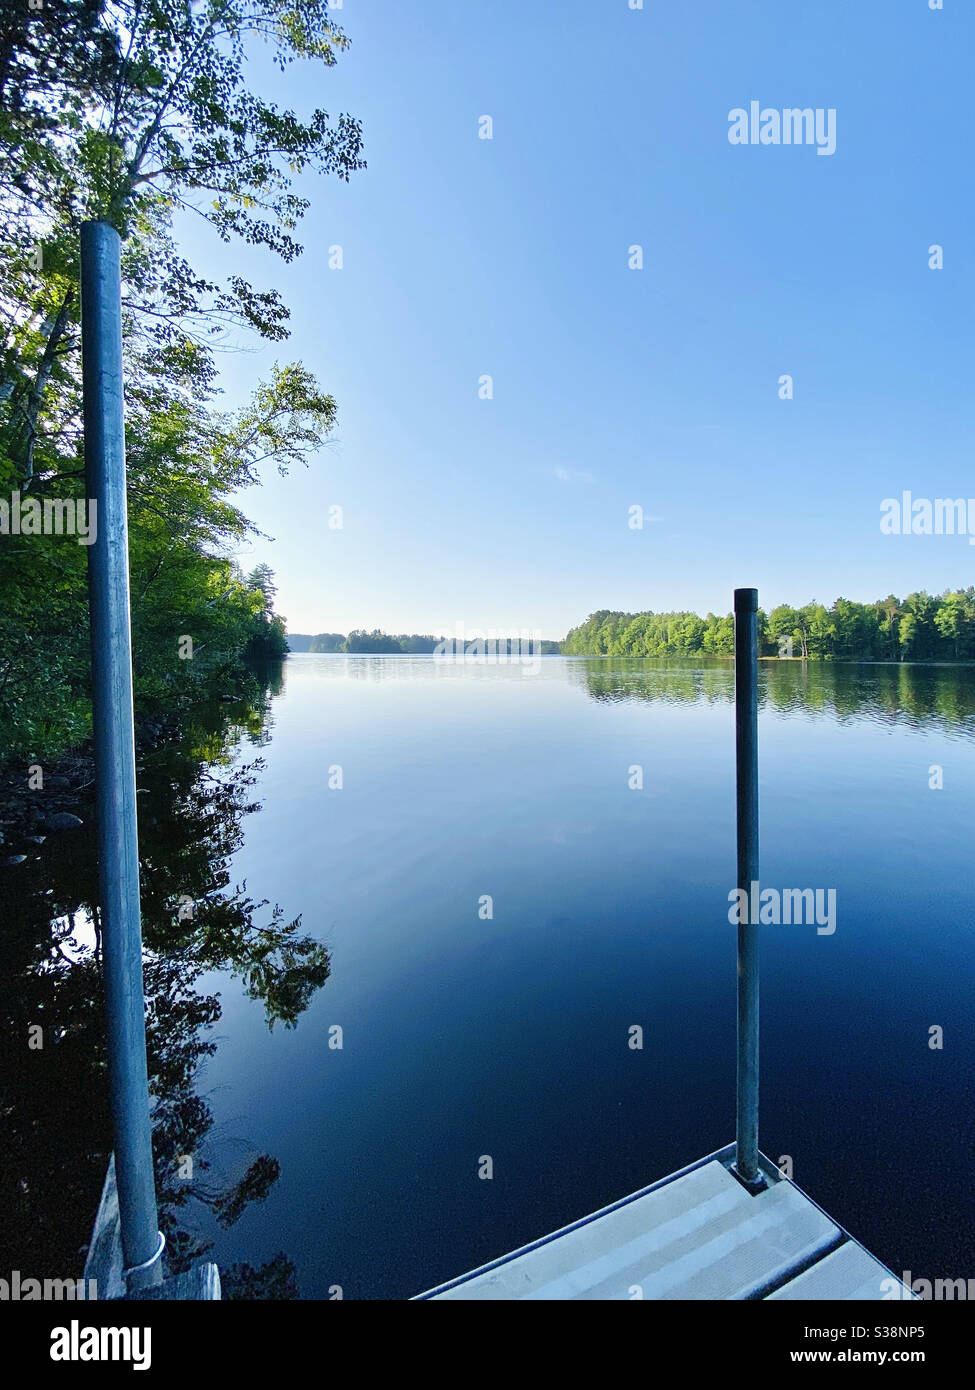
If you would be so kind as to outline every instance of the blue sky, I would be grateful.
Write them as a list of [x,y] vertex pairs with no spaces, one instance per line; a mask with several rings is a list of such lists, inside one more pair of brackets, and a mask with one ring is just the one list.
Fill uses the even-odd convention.
[[[226,402],[238,403],[275,360],[302,359],[339,402],[337,436],[308,469],[244,495],[244,508],[275,541],[256,542],[242,563],[270,562],[291,631],[453,631],[455,626],[532,628],[555,638],[596,608],[730,610],[733,587],[757,584],[763,604],[872,597],[971,584],[975,552],[964,537],[882,536],[879,503],[908,487],[917,497],[973,496],[971,67],[975,8],[957,0],[932,13],[926,0],[824,0],[802,5],[772,0],[648,0],[635,12],[625,0],[534,0],[486,6],[462,0],[346,0],[336,15],[353,42],[334,70],[293,67],[283,76],[257,54],[252,79],[264,94],[304,112],[316,104],[362,118],[368,167],[351,181],[301,179],[312,206],[299,234],[306,253],[290,267],[246,246],[229,249],[186,226],[190,258],[205,272],[237,271],[280,290],[293,311],[291,342],[223,358]],[[735,146],[728,142],[729,112],[756,99],[765,107],[836,108],[836,153],[819,157],[814,146]],[[928,269],[930,244],[944,245],[944,270]],[[643,245],[644,270],[628,269],[630,245]],[[478,139],[479,116],[493,117],[494,139]],[[481,375],[493,377],[494,400],[477,398]],[[344,268],[327,268],[331,244],[343,246]],[[343,507],[343,530],[328,529],[329,506]],[[794,377],[794,400],[779,399],[781,375]],[[631,505],[656,519],[630,530]]]

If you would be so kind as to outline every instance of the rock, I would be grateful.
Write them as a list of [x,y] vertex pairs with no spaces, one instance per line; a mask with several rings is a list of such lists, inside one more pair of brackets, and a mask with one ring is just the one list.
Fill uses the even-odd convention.
[[82,819],[68,812],[59,812],[49,817],[42,826],[48,832],[59,832],[75,829],[83,825]]
[[45,783],[46,787],[61,788],[67,788],[70,784],[68,777],[58,774],[47,776]]
[[45,842],[46,836],[42,834],[40,835],[32,835],[24,837],[26,842],[40,846]]
[[5,866],[16,866],[26,861],[26,855],[21,854],[6,857],[3,861],[0,861]]

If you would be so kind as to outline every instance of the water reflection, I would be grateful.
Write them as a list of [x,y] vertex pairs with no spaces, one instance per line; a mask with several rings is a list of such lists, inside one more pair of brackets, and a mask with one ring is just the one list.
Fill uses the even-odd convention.
[[[150,1056],[157,1106],[157,1178],[171,1249],[184,1261],[227,1226],[219,1254],[242,1260],[288,1248],[260,1268],[222,1263],[227,1291],[251,1297],[294,1297],[298,1264],[304,1297],[325,1297],[336,1282],[352,1297],[404,1297],[612,1200],[723,1140],[732,1076],[733,948],[725,933],[727,875],[733,875],[733,668],[727,660],[541,659],[539,671],[419,658],[298,656],[286,663],[272,759],[259,761],[271,729],[266,697],[206,712],[179,746],[146,758],[140,799]],[[838,884],[846,916],[835,938],[777,937],[767,951],[767,1125],[778,1154],[800,1134],[805,1178],[824,1204],[896,1268],[965,1269],[964,1091],[971,1068],[965,985],[972,900],[967,875],[975,695],[972,668],[762,662],[760,695],[768,733],[766,860],[784,882]],[[84,826],[9,872],[0,955],[7,1061],[0,1262],[58,1277],[78,1270],[109,1151],[90,808]],[[468,1158],[483,1151],[485,1127],[509,1163],[487,1216]],[[231,1041],[215,1053],[216,973],[237,978],[251,1004],[225,1006]],[[644,1070],[620,1042],[630,1021],[648,1016],[662,1042]],[[950,793],[930,795],[927,769],[955,739]],[[343,969],[326,992],[328,1011],[308,1007],[330,975],[322,938],[341,944]],[[505,906],[492,928],[467,929],[481,892]],[[929,1015],[960,1041],[943,1059],[926,1048]],[[643,796],[630,795],[625,774],[635,756],[653,770]],[[355,758],[342,798],[326,793],[331,764]],[[359,1041],[345,1053],[325,1052],[334,1017]],[[260,777],[269,813],[246,835]],[[257,1116],[259,1142],[238,1141],[240,1113]],[[255,1209],[278,1177],[277,1153],[287,1165],[273,1208]],[[836,1164],[836,1128],[858,1161]],[[902,1182],[903,1173],[927,1172],[926,1195]],[[287,915],[259,898],[260,888],[294,905]],[[41,1022],[46,1046],[30,1051],[27,1030]]]
[[[262,763],[241,759],[244,746],[260,747],[268,739],[268,694],[282,688],[279,671],[253,701],[203,710],[185,729],[181,741],[146,757],[139,770],[140,844],[150,1086],[154,1099],[154,1149],[161,1224],[167,1237],[170,1271],[176,1272],[211,1246],[200,1229],[233,1226],[250,1203],[263,1200],[279,1175],[278,1160],[238,1139],[235,1164],[222,1157],[230,1145],[213,1143],[213,1114],[199,1090],[201,1064],[216,1050],[211,1031],[221,1016],[221,1000],[201,983],[211,971],[230,973],[264,1012],[267,1026],[292,1028],[331,972],[327,948],[301,932],[301,917],[284,922],[281,908],[249,895],[246,884],[231,884],[229,862],[242,843],[244,821],[261,807],[251,794]],[[85,825],[72,834],[47,841],[36,857],[4,874],[0,969],[5,1060],[3,1089],[4,1141],[0,1158],[0,1265],[36,1277],[77,1275],[111,1148],[101,977],[93,805],[78,808]],[[258,1270],[244,1265],[226,1271],[225,1296],[297,1297],[293,1267],[283,1252]]]
[[[734,704],[733,662],[720,658],[629,658],[541,657],[536,665],[453,658],[301,654],[288,658],[279,690],[296,678],[375,683],[449,681],[566,681],[599,702],[635,700],[673,705]],[[975,736],[975,667],[941,664],[763,661],[759,663],[760,706],[777,713],[836,719],[859,718],[890,725],[930,728],[934,724],[944,732],[967,738]]]
[[[918,728],[936,726],[943,732],[968,739],[975,735],[975,668],[910,664],[877,664],[775,661],[759,663],[759,708],[780,713],[839,720],[864,719],[882,724]],[[633,700],[671,704],[734,704],[734,666],[728,661],[653,659],[596,658],[565,662],[568,679],[595,700],[611,702]]]

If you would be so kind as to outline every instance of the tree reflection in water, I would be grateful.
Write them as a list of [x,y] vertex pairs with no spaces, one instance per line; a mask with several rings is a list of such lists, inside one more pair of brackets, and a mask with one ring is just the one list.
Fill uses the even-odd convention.
[[[275,676],[251,703],[207,709],[185,728],[181,740],[146,756],[139,772],[139,815],[148,1059],[153,1100],[156,1185],[170,1271],[177,1272],[212,1246],[199,1226],[232,1226],[250,1203],[264,1200],[279,1174],[278,1161],[252,1150],[241,1171],[226,1172],[215,1157],[210,1108],[197,1090],[201,1065],[217,1046],[209,1034],[221,1015],[220,997],[200,989],[201,976],[220,971],[240,981],[246,995],[264,1007],[267,1026],[293,1027],[331,971],[324,945],[300,933],[301,917],[286,922],[281,908],[248,896],[246,883],[231,886],[230,860],[243,841],[243,820],[261,807],[249,797],[262,762],[242,760],[242,745],[260,746],[268,741],[268,692],[281,687]],[[100,963],[93,804],[88,806],[82,829],[48,841],[30,861],[4,874],[0,966],[4,1062],[1,1092],[4,1140],[0,1154],[0,1266],[39,1278],[78,1275],[112,1146]],[[294,1266],[281,1252],[259,1269],[244,1264],[222,1272],[225,1297],[296,1298]]]
[[[907,725],[918,728],[938,727],[948,734],[975,737],[975,668],[969,665],[787,661],[759,662],[759,709],[811,717],[825,715],[840,722],[852,717],[888,725]],[[734,704],[734,663],[716,658],[592,658],[567,662],[569,679],[597,701],[615,702],[633,700],[671,704]]]

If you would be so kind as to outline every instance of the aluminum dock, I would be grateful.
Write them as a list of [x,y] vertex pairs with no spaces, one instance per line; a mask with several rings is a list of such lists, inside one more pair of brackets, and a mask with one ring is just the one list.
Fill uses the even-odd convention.
[[890,1300],[916,1297],[897,1278],[761,1155],[762,1189],[752,1193],[732,1172],[736,1146],[730,1146],[550,1235],[420,1295],[416,1299],[505,1300]]

